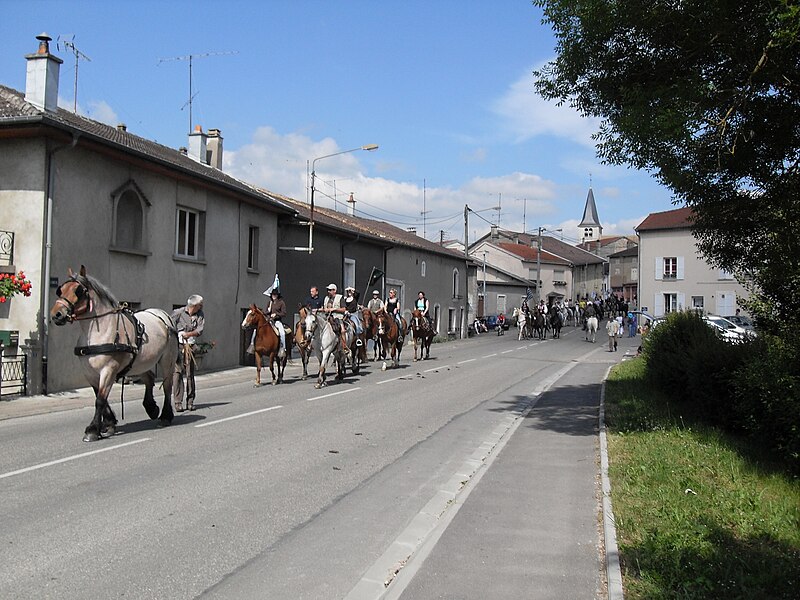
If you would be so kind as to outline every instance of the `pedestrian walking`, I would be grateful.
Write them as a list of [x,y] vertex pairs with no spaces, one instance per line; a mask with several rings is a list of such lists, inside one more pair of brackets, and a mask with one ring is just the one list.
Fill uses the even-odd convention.
[[177,359],[176,371],[173,376],[173,397],[176,412],[184,412],[183,404],[184,392],[186,396],[186,410],[195,411],[194,403],[196,395],[195,377],[196,365],[194,350],[198,337],[203,333],[204,325],[203,297],[195,294],[188,297],[186,306],[175,310],[172,315],[178,334],[180,355]]

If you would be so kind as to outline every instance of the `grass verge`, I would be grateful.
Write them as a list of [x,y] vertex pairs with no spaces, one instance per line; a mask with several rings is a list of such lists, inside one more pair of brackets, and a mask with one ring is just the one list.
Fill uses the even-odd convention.
[[690,398],[677,400],[654,393],[647,385],[643,360],[635,359],[618,365],[609,376],[606,388],[606,418],[613,503],[626,598],[647,600],[697,598],[787,599],[800,597],[800,483],[762,455],[760,449],[699,423],[692,416]]

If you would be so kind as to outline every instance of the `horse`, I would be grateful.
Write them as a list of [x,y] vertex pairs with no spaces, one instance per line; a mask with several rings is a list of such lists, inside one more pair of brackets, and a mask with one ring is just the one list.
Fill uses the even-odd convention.
[[538,308],[534,308],[531,319],[531,325],[533,334],[532,337],[536,337],[540,340],[546,339],[546,335],[547,325],[544,313],[540,312]]
[[598,320],[596,316],[591,316],[586,319],[587,330],[586,328],[586,341],[591,341],[591,343],[595,343],[596,339],[596,334],[598,330]]
[[377,329],[382,348],[391,350],[390,356],[394,367],[398,367],[405,336],[408,325],[404,317],[400,317],[401,325],[398,325],[397,321],[393,315],[389,315],[385,310],[381,309],[375,313],[375,320],[377,324]]
[[[354,374],[359,374],[361,364],[368,360],[367,353],[367,344],[370,334],[374,327],[373,320],[374,322],[373,313],[369,309],[363,308],[361,312],[362,334],[353,334],[353,340],[350,347],[350,357],[351,367]],[[360,346],[357,341],[361,342]]]
[[306,339],[305,330],[305,320],[310,311],[308,307],[300,305],[298,308],[300,319],[296,325],[294,331],[294,344],[298,349],[300,356],[303,371],[301,379],[306,380],[308,376],[307,369],[308,362],[312,351],[311,339]]
[[362,313],[363,317],[362,320],[364,328],[365,342],[369,340],[373,340],[373,361],[377,361],[379,358],[384,359],[386,355],[386,350],[382,347],[380,338],[378,334],[378,330],[377,313],[369,309],[365,308]]
[[558,308],[554,307],[551,312],[549,320],[552,328],[552,339],[560,338],[560,332],[562,328],[564,321],[564,317],[562,312]]
[[565,325],[570,324],[574,326],[578,326],[578,311],[577,307],[570,306],[566,306],[564,310],[565,312]]
[[[256,332],[254,343],[256,370],[256,380],[254,387],[261,386],[262,357],[269,357],[269,366],[272,377],[272,385],[283,382],[283,377],[288,358],[291,352],[291,345],[292,337],[289,330],[284,331],[286,352],[283,357],[279,357],[280,345],[279,335],[275,332],[272,320],[260,309],[254,303],[249,305],[249,309],[242,322],[241,327],[244,331],[255,328]],[[275,372],[275,365],[277,364],[277,378]]]
[[[96,394],[94,415],[84,434],[83,441],[91,442],[115,435],[117,418],[107,401],[114,382],[121,377],[140,376],[145,386],[143,405],[150,419],[159,419],[159,426],[169,425],[174,417],[171,401],[173,379],[178,355],[178,336],[171,315],[160,309],[151,308],[132,313],[125,304],[120,304],[110,290],[96,279],[87,275],[83,264],[78,275],[69,270],[69,279],[56,289],[57,299],[50,311],[50,318],[58,327],[78,320],[82,329],[75,350],[86,378]],[[163,379],[164,401],[160,414],[153,393],[156,365],[160,368]]]
[[[423,353],[425,354],[424,359],[429,359],[430,346],[434,336],[434,332],[429,323],[426,317],[424,317],[419,309],[415,309],[412,313],[410,327],[414,344],[414,361],[423,360]],[[419,348],[419,360],[417,357],[417,352]]]
[[[345,342],[348,346],[343,346],[339,333],[333,328],[332,317],[327,319],[323,312],[314,313],[310,312],[305,316],[305,334],[320,364],[318,378],[314,388],[318,389],[326,385],[326,366],[331,356],[335,359],[337,366],[336,380],[341,381],[344,377],[344,369],[346,362],[345,348],[351,345],[354,337],[351,329],[347,326]],[[339,325],[345,327],[344,322]]]

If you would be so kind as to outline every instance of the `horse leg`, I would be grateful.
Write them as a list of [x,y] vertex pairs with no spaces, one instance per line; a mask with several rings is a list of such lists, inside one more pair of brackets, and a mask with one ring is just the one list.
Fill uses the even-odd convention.
[[162,385],[164,393],[164,401],[159,419],[159,425],[168,425],[172,422],[174,415],[171,399],[172,399],[173,375],[176,369],[176,365],[172,355],[173,353],[168,349],[159,361],[159,366],[163,374]]
[[256,350],[254,354],[255,358],[256,368],[256,381],[254,387],[261,387],[261,379],[262,359],[261,354]]
[[108,404],[107,399],[114,380],[113,374],[107,369],[101,373],[99,386],[92,386],[96,394],[95,405],[95,410],[93,418],[85,430],[83,441],[88,442],[98,441],[102,436],[104,422],[110,422],[116,425],[116,420]]
[[152,371],[148,371],[147,373],[143,374],[141,378],[143,381],[145,386],[145,390],[143,402],[143,406],[150,419],[157,419],[159,415],[159,408],[154,399],[153,389],[154,385],[154,375]]
[[326,365],[330,355],[323,352],[320,355],[320,364],[317,381],[314,387],[318,389],[326,385],[327,385],[325,379],[326,379],[325,374]]
[[278,369],[280,373],[280,368],[279,366],[281,358],[277,358],[277,354],[278,350],[270,354],[269,366],[272,380],[272,386],[276,385],[277,381],[275,373],[275,367],[276,361],[278,364]]

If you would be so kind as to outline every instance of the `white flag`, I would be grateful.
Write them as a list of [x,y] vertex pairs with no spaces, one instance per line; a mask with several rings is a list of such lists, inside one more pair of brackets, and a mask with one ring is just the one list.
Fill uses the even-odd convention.
[[280,284],[279,278],[277,273],[276,273],[274,281],[272,285],[263,292],[263,295],[270,296],[273,290],[279,290]]

